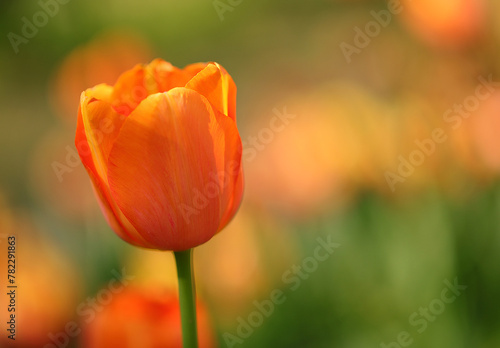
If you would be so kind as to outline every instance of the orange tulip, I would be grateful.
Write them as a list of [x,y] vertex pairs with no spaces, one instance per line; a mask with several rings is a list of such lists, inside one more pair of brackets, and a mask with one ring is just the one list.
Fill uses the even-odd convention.
[[[131,348],[153,348],[157,347],[168,348],[182,348],[180,311],[178,299],[174,291],[152,287],[144,288],[128,288],[121,292],[114,295],[110,303],[102,307],[100,311],[95,311],[95,318],[91,321],[82,323],[82,337],[81,348],[106,348],[110,347]],[[197,324],[200,348],[212,348],[216,345],[209,321],[209,316],[204,306],[197,302],[198,319]]]
[[235,119],[236,86],[227,71],[216,63],[198,63],[179,69],[158,58],[146,66],[137,66],[122,74],[114,86],[102,84],[86,90],[81,96],[75,143],[81,159],[90,177],[103,212],[113,230],[124,240],[134,245],[154,249],[179,251],[188,249],[206,242],[227,225],[236,212],[241,201],[243,189],[243,176],[241,162],[242,146]]

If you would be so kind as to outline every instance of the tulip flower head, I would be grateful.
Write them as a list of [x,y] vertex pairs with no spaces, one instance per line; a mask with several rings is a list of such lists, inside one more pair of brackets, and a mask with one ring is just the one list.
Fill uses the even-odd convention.
[[230,75],[218,63],[197,63],[179,69],[157,58],[147,66],[139,65],[121,75],[114,86],[102,84],[86,90],[81,95],[75,143],[81,159],[90,177],[103,213],[113,230],[124,240],[134,245],[147,248],[178,251],[186,250],[206,242],[227,225],[238,209],[243,193],[243,175],[241,163],[242,146],[236,123],[235,113],[236,87]]

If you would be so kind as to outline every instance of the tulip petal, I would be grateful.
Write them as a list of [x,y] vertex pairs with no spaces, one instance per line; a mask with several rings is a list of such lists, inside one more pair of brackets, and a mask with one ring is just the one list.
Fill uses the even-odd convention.
[[[138,246],[147,247],[152,247],[137,232],[136,230],[125,217],[113,200],[107,184],[107,155],[110,149],[112,141],[116,136],[121,126],[121,117],[116,117],[113,110],[108,104],[89,97],[89,91],[82,93],[81,103],[78,115],[75,143],[81,160],[89,175],[102,211],[111,227],[121,238],[130,243]],[[96,124],[105,125],[107,132],[102,131],[98,133],[99,128],[95,127]],[[111,129],[110,125],[115,125]],[[100,137],[95,136],[100,133]]]
[[187,82],[186,80],[186,83],[190,80],[197,74],[205,68],[206,68],[209,63],[194,63],[186,66],[182,69],[189,78]]
[[158,92],[165,92],[173,88],[178,87],[182,87],[198,72],[195,67],[194,70],[188,70],[180,69],[165,61],[160,59],[156,59],[150,64],[146,68],[146,77],[154,80],[158,87]]
[[244,180],[243,169],[241,165],[239,167],[239,172],[236,177],[233,181],[229,190],[228,201],[226,210],[222,217],[218,230],[220,231],[229,223],[236,213],[241,203],[244,189]]
[[90,149],[90,153],[85,157],[93,157],[90,159],[86,159],[86,161],[92,160],[97,170],[98,175],[105,181],[107,180],[107,159],[113,143],[116,138],[125,119],[125,116],[118,114],[109,103],[96,99],[92,95],[92,91],[87,91],[82,93],[80,105],[81,118],[84,129],[84,133]]
[[184,87],[189,80],[206,66],[206,64],[200,63],[190,65],[182,70],[161,59],[156,59],[147,65],[138,65],[122,74],[115,85],[111,99],[116,110],[121,114],[128,115],[149,95],[160,92],[164,92],[176,87]]
[[186,88],[192,89],[204,96],[211,102],[218,111],[230,117],[231,119],[236,120],[236,86],[231,77],[223,67],[216,63],[210,63],[202,70],[197,74],[186,84]]
[[99,100],[105,101],[111,104],[112,97],[113,91],[113,87],[106,84],[99,84],[87,90],[86,93],[87,95]]
[[144,83],[145,79],[145,68],[141,65],[137,65],[133,68],[123,73],[115,84],[112,96],[113,106],[118,113],[126,116],[130,114],[137,106],[144,99],[150,94],[155,92],[156,86]]
[[103,214],[106,220],[115,233],[123,240],[133,245],[148,248],[154,248],[154,246],[145,240],[130,223],[128,220],[119,209],[114,202],[112,198],[108,187],[104,186],[102,182],[95,175],[93,171],[86,168],[91,180],[92,185],[100,207]]
[[111,191],[120,209],[134,226],[140,234],[158,249],[173,250],[184,250],[206,242],[217,232],[228,205],[232,199],[229,191],[233,188],[238,177],[231,174],[229,165],[238,167],[241,160],[241,141],[234,121],[215,110],[205,97],[194,91],[186,88],[175,88],[167,92],[150,96],[139,105],[128,117],[122,127],[109,156],[108,167],[108,178]]

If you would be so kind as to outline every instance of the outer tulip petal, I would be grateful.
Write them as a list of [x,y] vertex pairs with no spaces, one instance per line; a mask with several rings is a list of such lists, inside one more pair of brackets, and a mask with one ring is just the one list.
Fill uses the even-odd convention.
[[111,104],[112,101],[113,87],[106,84],[100,84],[98,85],[97,85],[92,88],[86,90],[85,92],[87,96],[92,97],[99,100],[105,101]]
[[94,191],[97,197],[100,208],[108,223],[113,230],[120,238],[129,243],[136,246],[148,248],[154,248],[154,246],[146,241],[137,231],[119,209],[112,199],[110,192],[108,187],[104,186],[102,182],[94,175],[93,171],[86,168],[91,180]]
[[97,174],[105,181],[107,180],[107,160],[109,153],[122,125],[125,120],[125,116],[119,114],[113,109],[109,103],[93,98],[88,90],[87,92],[82,93],[80,110],[84,131],[90,150],[90,154],[86,156],[85,161],[91,160],[94,164],[97,170]]
[[[75,142],[80,158],[90,177],[102,211],[111,227],[121,238],[130,243],[138,246],[147,247],[153,247],[141,237],[119,209],[112,199],[107,182],[107,167],[106,163],[111,144],[117,134],[122,122],[120,118],[113,114],[111,107],[107,104],[88,97],[86,92],[82,93],[81,103],[78,116]],[[96,124],[106,125],[108,132],[103,132],[101,129],[100,137],[96,137],[98,128],[92,128]],[[109,127],[114,124],[114,128]]]
[[236,86],[230,75],[226,71],[223,67],[216,63],[210,63],[202,70],[197,74],[186,84],[186,88],[192,89],[204,96],[217,108],[217,110],[235,120],[236,116]]
[[226,212],[226,207],[231,201],[228,187],[233,187],[237,176],[230,175],[229,163],[228,159],[232,157],[238,168],[241,160],[241,143],[235,122],[231,119],[217,112],[207,100],[197,92],[184,88],[175,88],[165,93],[152,95],[142,102],[129,116],[122,127],[109,156],[108,167],[108,179],[112,194],[121,210],[142,236],[159,249],[174,250],[184,250],[206,242],[218,231],[221,219]]
[[182,69],[186,74],[189,78],[189,80],[185,82],[187,83],[190,80],[197,74],[205,68],[209,63],[194,63],[186,66]]
[[244,180],[243,169],[240,164],[239,172],[235,178],[232,187],[232,191],[227,191],[230,193],[228,197],[228,201],[226,206],[226,210],[222,217],[218,230],[221,231],[232,219],[238,210],[241,203],[244,189]]

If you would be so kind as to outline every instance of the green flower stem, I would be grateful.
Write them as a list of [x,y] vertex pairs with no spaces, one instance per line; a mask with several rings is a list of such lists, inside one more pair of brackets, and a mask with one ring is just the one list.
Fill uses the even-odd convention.
[[189,249],[184,251],[174,252],[177,268],[179,292],[179,297],[181,316],[183,343],[183,348],[198,348],[197,328],[196,309],[196,294],[193,267],[193,249]]

